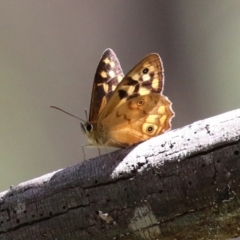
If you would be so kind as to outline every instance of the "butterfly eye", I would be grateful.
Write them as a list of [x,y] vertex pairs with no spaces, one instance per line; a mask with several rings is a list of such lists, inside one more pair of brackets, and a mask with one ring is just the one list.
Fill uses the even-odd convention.
[[144,73],[142,74],[147,74],[149,70],[148,68],[144,68],[142,72]]
[[86,126],[86,130],[89,132],[91,132],[93,129],[93,125],[91,124],[87,124]]
[[144,100],[142,99],[140,100],[139,100],[137,104],[139,105],[137,106],[140,106],[144,104]]

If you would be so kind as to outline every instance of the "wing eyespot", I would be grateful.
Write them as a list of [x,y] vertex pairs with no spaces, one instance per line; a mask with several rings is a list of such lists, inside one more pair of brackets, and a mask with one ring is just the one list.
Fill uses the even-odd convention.
[[140,99],[137,103],[138,106],[140,106],[144,105],[145,101],[142,99]]
[[144,68],[142,72],[143,74],[147,74],[149,71],[149,69],[148,68]]
[[152,133],[152,132],[154,129],[154,127],[150,125],[151,126],[148,126],[146,130],[148,133]]

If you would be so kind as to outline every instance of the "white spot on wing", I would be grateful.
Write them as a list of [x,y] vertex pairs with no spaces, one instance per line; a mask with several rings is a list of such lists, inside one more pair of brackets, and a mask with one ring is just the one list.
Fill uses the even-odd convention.
[[118,83],[120,83],[122,81],[123,77],[119,75],[118,78]]
[[111,78],[115,77],[115,75],[114,71],[110,70],[108,73]]
[[110,64],[110,65],[112,68],[115,67],[115,62],[111,61]]
[[107,73],[104,71],[103,70],[100,74],[102,78],[107,78]]
[[110,61],[109,58],[107,58],[103,60],[107,65]]
[[107,93],[108,93],[109,89],[109,88],[108,84],[104,83],[103,86],[104,92]]
[[152,87],[155,89],[158,89],[159,85],[159,80],[157,79],[153,79],[152,83]]
[[151,78],[149,74],[146,74],[142,76],[143,81],[147,81],[151,79]]

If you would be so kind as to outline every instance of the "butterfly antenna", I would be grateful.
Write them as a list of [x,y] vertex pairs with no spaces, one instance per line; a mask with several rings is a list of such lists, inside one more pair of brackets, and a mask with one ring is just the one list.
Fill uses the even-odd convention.
[[87,109],[85,107],[85,110],[86,122],[88,119]]
[[82,119],[78,117],[63,110],[59,108],[54,106],[51,106],[49,107],[54,108],[63,112],[77,119],[79,119],[79,120],[84,122],[84,123],[86,122]]

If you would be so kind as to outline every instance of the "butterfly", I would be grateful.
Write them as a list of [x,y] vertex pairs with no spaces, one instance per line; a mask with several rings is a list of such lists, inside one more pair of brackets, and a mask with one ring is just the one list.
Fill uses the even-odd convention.
[[164,72],[162,62],[158,54],[154,53],[149,55],[144,58],[124,76],[123,72],[117,57],[112,49],[106,49],[103,54],[97,68],[93,84],[90,109],[89,120],[83,124],[81,124],[83,132],[86,134],[90,145],[115,147],[122,148],[141,142],[163,133],[171,128],[171,120],[174,115],[172,108],[172,103],[162,94],[164,82]]
[[90,105],[89,120],[81,124],[81,128],[88,138],[89,144],[85,146],[99,146],[123,148],[146,140],[163,133],[171,128],[171,119],[175,116],[172,108],[172,104],[168,98],[162,94],[164,83],[164,74],[163,65],[160,56],[155,53],[149,54],[144,58],[124,76],[123,72],[117,57],[112,49],[106,49],[101,58],[95,74],[92,90],[91,103]]

